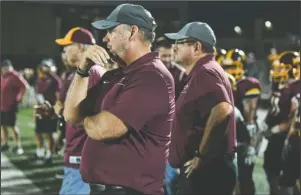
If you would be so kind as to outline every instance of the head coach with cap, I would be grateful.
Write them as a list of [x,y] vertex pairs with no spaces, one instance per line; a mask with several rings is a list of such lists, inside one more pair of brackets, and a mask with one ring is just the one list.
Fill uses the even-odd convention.
[[168,38],[175,40],[175,55],[176,61],[180,62],[189,73],[185,86],[176,102],[176,108],[175,117],[173,123],[171,144],[169,158],[169,163],[176,168],[181,168],[180,173],[178,194],[232,194],[235,184],[236,179],[233,150],[235,146],[235,129],[234,106],[233,97],[229,81],[224,71],[216,61],[214,55],[216,40],[213,30],[208,24],[200,22],[192,22],[187,24],[177,33],[165,33]]
[[[91,191],[89,185],[82,180],[79,169],[81,155],[84,143],[87,137],[87,135],[83,127],[83,126],[70,123],[65,123],[66,139],[66,144],[64,158],[64,175],[62,185],[59,194],[87,194]],[[64,104],[67,92],[72,81],[76,73],[77,66],[79,66],[82,58],[88,46],[95,44],[95,40],[91,32],[84,28],[79,27],[75,27],[70,29],[64,38],[56,39],[56,43],[61,46],[63,46],[62,59],[66,64],[67,69],[62,76],[62,81],[63,85],[61,89],[58,101],[56,102],[55,109],[59,116],[64,108]],[[90,75],[88,83],[88,87],[91,88],[98,82],[105,71],[103,67],[95,65],[90,69]]]
[[[158,54],[151,52],[151,46],[155,36],[156,23],[150,12],[139,5],[129,4],[121,4],[104,20],[91,23],[95,28],[108,31],[103,40],[107,45],[108,52],[102,47],[95,45],[88,48],[75,76],[67,95],[65,105],[64,116],[67,121],[75,123],[82,122],[88,135],[83,149],[80,167],[80,171],[84,181],[90,184],[91,194],[140,194],[163,195],[163,180],[170,139],[170,134],[174,111],[174,82],[171,74],[160,60]],[[106,72],[97,86],[88,91],[89,64],[95,63],[107,66],[112,56],[122,62],[119,68]]]

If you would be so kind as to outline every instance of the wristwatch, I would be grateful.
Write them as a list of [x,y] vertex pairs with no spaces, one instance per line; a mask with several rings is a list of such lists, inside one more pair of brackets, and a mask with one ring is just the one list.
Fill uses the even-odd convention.
[[90,75],[90,70],[85,70],[81,69],[78,65],[76,73],[82,77],[89,77]]
[[197,150],[195,152],[195,156],[201,159],[204,159],[205,157],[205,155],[199,152],[201,151]]

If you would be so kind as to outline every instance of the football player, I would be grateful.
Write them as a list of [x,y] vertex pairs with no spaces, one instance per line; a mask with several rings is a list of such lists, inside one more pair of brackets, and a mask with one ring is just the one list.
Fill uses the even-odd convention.
[[[244,119],[244,122],[248,131],[249,136],[238,135],[238,140],[244,144],[239,145],[238,150],[238,164],[239,174],[238,178],[239,182],[239,190],[241,194],[255,194],[255,190],[254,183],[252,177],[253,170],[256,157],[256,148],[255,150],[257,139],[256,141],[257,131],[256,116],[256,112],[261,91],[260,82],[256,78],[250,77],[245,76],[245,62],[246,58],[245,54],[242,50],[238,49],[230,49],[226,54],[224,59],[222,60],[221,64],[225,71],[233,76],[237,80],[236,86],[236,90],[234,91],[235,105],[241,113]],[[240,138],[244,137],[244,139]]]
[[[56,132],[57,128],[57,117],[53,109],[49,109],[54,105],[58,96],[59,91],[61,87],[61,80],[57,75],[52,73],[51,67],[55,66],[53,59],[43,59],[38,68],[38,77],[35,88],[36,92],[36,96],[38,105],[34,105],[34,116],[36,124],[36,141],[37,147],[36,152],[34,156],[37,164],[46,164],[52,162],[52,153],[54,141],[52,135],[52,133]],[[42,134],[47,136],[48,143],[46,153],[43,145],[43,141]]]
[[300,77],[300,57],[295,59],[295,63],[299,63],[293,71],[296,79],[292,84],[290,84],[291,93],[295,94],[297,95],[293,97],[291,102],[293,106],[297,107],[294,117],[294,119],[291,125],[289,132],[285,141],[282,155],[284,161],[283,166],[283,170],[280,178],[279,185],[280,189],[278,194],[283,194],[294,195],[294,187],[296,187],[296,194],[300,194],[300,136],[300,128],[301,130],[300,121],[300,90],[301,86]]
[[273,92],[271,98],[271,106],[265,119],[263,123],[260,125],[262,130],[267,130],[265,132],[265,136],[269,141],[267,148],[264,155],[264,167],[270,187],[270,194],[277,194],[278,184],[279,178],[283,163],[281,153],[282,153],[282,149],[290,127],[293,120],[296,107],[291,101],[292,97],[296,96],[296,90],[292,90],[296,84],[299,83],[295,81],[298,79],[297,70],[300,65],[300,57],[298,53],[293,51],[287,51],[280,54],[277,59],[273,62],[272,67],[270,74],[272,80]]

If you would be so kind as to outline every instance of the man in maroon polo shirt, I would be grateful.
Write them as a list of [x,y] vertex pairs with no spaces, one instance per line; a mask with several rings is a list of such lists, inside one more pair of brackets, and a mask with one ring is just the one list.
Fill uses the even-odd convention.
[[23,154],[24,152],[22,148],[21,143],[19,132],[19,128],[16,125],[16,120],[17,108],[19,103],[23,97],[27,87],[28,87],[28,83],[26,81],[18,72],[14,70],[11,60],[4,60],[1,64],[1,140],[2,144],[1,147],[1,152],[5,151],[9,149],[8,144],[8,128],[11,128],[13,132],[13,138],[16,145],[13,149],[14,152],[17,152],[17,154]]
[[[34,158],[37,164],[44,164],[51,163],[52,161],[53,138],[52,135],[57,129],[57,118],[53,111],[49,111],[41,113],[41,110],[45,107],[45,103],[47,100],[47,105],[52,106],[54,105],[58,96],[59,91],[61,87],[61,81],[59,77],[51,72],[51,67],[54,66],[54,61],[51,59],[43,59],[39,65],[38,70],[38,77],[35,88],[37,101],[38,105],[34,105],[34,110],[35,114],[34,114],[36,125],[35,129],[36,131],[36,140],[37,148],[35,153]],[[43,135],[46,135],[47,141],[48,142],[47,147],[47,151],[43,146]]]
[[161,60],[173,76],[175,83],[175,96],[177,100],[177,98],[182,90],[184,86],[184,82],[182,82],[186,79],[187,75],[185,69],[174,61],[172,54],[172,44],[170,44],[168,40],[165,37],[161,37],[157,39],[156,44],[156,49],[155,49],[159,54]]
[[[64,177],[62,185],[59,194],[88,194],[90,191],[89,185],[82,180],[79,170],[81,155],[84,143],[87,138],[87,134],[81,125],[77,125],[70,123],[66,123],[65,127],[66,133],[66,148],[64,158]],[[88,46],[94,44],[95,40],[91,32],[86,29],[80,27],[76,27],[69,30],[65,37],[61,39],[56,39],[57,44],[64,47],[62,55],[62,59],[64,59],[68,65],[68,69],[63,76],[63,86],[60,92],[59,98],[55,106],[58,114],[60,114],[64,108],[64,103],[66,98],[67,92],[76,73],[77,66],[79,66],[85,51]],[[96,65],[91,68],[89,80],[89,88],[94,86],[98,82],[105,71],[103,67]]]
[[[88,91],[88,58],[95,63],[106,65],[111,58],[105,49],[96,45],[89,47],[68,92],[65,105],[64,116],[66,121],[83,123],[88,136],[83,149],[80,169],[83,179],[90,184],[92,194],[131,194],[142,194],[163,195],[163,181],[170,139],[170,133],[175,105],[174,104],[174,82],[172,76],[159,58],[158,53],[151,53],[151,45],[155,37],[156,22],[149,12],[141,6],[132,4],[121,4],[105,20],[92,23],[97,29],[107,29],[107,34],[103,39],[114,58],[118,58],[124,62],[120,68],[107,72],[96,87]],[[85,102],[90,104],[90,109],[83,109]]]
[[234,162],[234,149],[236,144],[234,108],[233,96],[230,83],[225,73],[219,64],[215,60],[214,54],[216,39],[213,31],[208,24],[200,22],[187,23],[178,33],[170,33],[164,34],[171,39],[176,40],[175,47],[175,56],[177,61],[181,61],[184,67],[189,73],[185,86],[176,102],[176,111],[172,129],[171,150],[169,156],[169,162],[173,168],[180,168],[179,187],[176,194],[232,194],[236,181],[236,176]]

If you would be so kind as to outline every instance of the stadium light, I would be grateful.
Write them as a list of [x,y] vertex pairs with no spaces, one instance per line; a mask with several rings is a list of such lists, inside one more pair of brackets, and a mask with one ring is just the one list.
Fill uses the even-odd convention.
[[265,21],[265,25],[266,29],[270,30],[272,27],[272,23],[269,21]]
[[242,29],[238,26],[235,26],[234,29],[235,32],[240,35],[242,33]]

